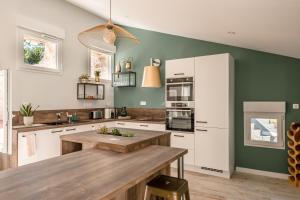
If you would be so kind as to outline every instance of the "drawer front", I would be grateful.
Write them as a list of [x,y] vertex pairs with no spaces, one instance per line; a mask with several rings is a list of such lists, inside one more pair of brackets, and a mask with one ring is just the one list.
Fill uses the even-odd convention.
[[172,147],[185,148],[191,150],[189,149],[194,149],[194,147],[195,135],[193,134],[177,132],[172,132],[171,137],[171,145]]

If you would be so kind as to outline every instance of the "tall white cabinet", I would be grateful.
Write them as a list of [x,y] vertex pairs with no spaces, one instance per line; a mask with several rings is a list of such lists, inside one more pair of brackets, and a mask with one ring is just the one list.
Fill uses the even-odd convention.
[[234,169],[234,61],[230,54],[220,54],[214,55],[195,57],[195,166],[196,170],[204,173],[216,175],[229,178]]

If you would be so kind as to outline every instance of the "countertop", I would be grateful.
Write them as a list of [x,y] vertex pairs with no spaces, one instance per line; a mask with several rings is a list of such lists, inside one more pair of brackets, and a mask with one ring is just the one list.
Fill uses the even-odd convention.
[[120,193],[127,190],[148,177],[167,166],[172,162],[187,153],[187,150],[182,149],[154,145],[129,153],[123,154],[95,149],[84,150],[21,167],[0,172],[0,199],[29,200],[39,200],[43,199],[52,200],[97,200],[112,199]]
[[64,135],[60,136],[61,140],[67,142],[80,143],[89,147],[93,147],[104,150],[108,150],[125,153],[133,151],[142,147],[148,146],[152,144],[159,144],[154,140],[158,139],[162,139],[165,137],[170,137],[171,132],[165,131],[155,131],[139,130],[131,129],[117,128],[122,132],[129,132],[135,135],[132,137],[127,137],[99,134],[95,131],[89,131],[73,134]]
[[42,130],[49,129],[62,128],[67,127],[78,126],[83,125],[100,123],[116,121],[128,122],[143,123],[161,124],[165,124],[165,121],[163,120],[148,120],[130,119],[100,119],[94,120],[90,119],[92,120],[84,120],[74,123],[58,125],[37,124],[33,124],[35,125],[29,127],[21,126],[13,126],[13,130],[19,132],[26,132]]

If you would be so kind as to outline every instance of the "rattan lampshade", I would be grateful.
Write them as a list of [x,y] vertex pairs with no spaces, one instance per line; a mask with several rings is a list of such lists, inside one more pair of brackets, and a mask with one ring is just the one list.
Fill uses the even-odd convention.
[[144,68],[144,72],[143,76],[142,87],[155,88],[160,88],[161,86],[160,72],[160,68],[155,66],[147,66],[145,67]]

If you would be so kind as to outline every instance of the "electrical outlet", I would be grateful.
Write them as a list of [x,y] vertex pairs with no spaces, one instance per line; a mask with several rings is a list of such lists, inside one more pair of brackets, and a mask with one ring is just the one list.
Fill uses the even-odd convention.
[[147,104],[147,102],[145,101],[140,101],[140,105],[142,106],[146,106]]
[[293,104],[293,109],[299,109],[299,104]]

